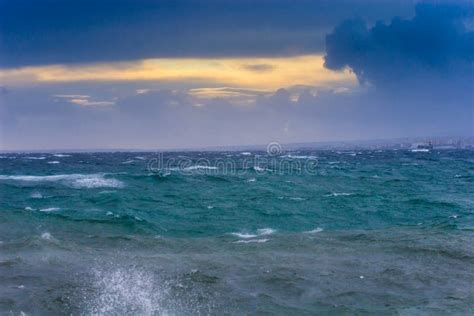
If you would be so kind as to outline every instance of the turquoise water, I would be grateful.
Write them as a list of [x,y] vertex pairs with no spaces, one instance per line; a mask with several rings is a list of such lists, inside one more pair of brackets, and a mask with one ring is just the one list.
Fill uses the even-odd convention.
[[324,151],[307,150],[277,154],[228,152],[136,153],[0,154],[0,313],[44,315],[65,314],[140,314],[149,315],[234,314],[389,314],[473,314],[474,306],[474,152],[465,150],[418,152],[397,150]]

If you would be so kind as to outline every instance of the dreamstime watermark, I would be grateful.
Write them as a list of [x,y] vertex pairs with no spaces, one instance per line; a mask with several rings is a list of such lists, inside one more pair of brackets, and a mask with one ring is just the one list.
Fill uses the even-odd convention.
[[271,142],[266,147],[266,151],[246,152],[221,153],[209,152],[204,159],[202,153],[197,154],[193,153],[186,155],[178,155],[158,153],[156,157],[148,160],[147,168],[150,173],[156,174],[162,176],[166,176],[172,173],[177,173],[185,175],[235,175],[240,176],[257,174],[258,175],[268,174],[287,175],[313,175],[317,174],[318,160],[316,156],[287,154],[283,152],[281,144],[277,142]]

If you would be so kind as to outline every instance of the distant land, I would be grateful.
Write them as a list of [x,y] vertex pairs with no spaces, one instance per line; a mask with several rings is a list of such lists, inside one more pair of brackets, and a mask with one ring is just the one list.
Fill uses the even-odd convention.
[[[470,136],[452,137],[430,137],[411,137],[387,139],[358,140],[342,141],[328,141],[310,142],[288,143],[280,143],[282,151],[295,150],[346,150],[369,149],[410,149],[416,144],[431,144],[434,149],[474,149],[474,137]],[[255,145],[240,145],[218,146],[187,148],[146,148],[138,149],[116,148],[105,149],[101,148],[81,149],[54,149],[32,150],[19,150],[15,151],[7,150],[0,150],[1,153],[30,153],[61,152],[171,152],[194,151],[265,151],[268,144],[257,144]]]

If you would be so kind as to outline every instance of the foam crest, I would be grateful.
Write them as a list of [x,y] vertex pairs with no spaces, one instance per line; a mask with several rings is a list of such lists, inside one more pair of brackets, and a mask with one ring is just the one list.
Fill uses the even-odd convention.
[[251,243],[264,243],[268,241],[270,239],[252,239],[248,240],[239,240],[234,242],[237,243],[246,243],[244,244]]
[[319,227],[318,227],[314,229],[309,231],[305,231],[304,233],[309,234],[313,234],[318,233],[323,231],[323,229]]
[[123,187],[123,183],[117,179],[111,178],[107,178],[102,174],[63,174],[61,175],[38,176],[22,175],[0,175],[0,180],[8,180],[26,182],[58,182],[77,188],[88,188],[109,187],[113,187],[118,188]]

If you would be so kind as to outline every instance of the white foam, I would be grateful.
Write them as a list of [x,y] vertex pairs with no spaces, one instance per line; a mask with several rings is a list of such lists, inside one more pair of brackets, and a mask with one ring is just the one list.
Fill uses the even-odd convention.
[[331,196],[335,197],[340,196],[349,196],[353,195],[353,193],[339,192],[341,193],[335,192],[332,193],[324,195],[327,196]]
[[218,168],[213,166],[197,165],[193,166],[192,166],[182,169],[185,170],[198,170],[202,169],[203,170],[217,170]]
[[323,229],[319,227],[318,227],[314,229],[309,231],[305,231],[304,233],[309,234],[313,234],[318,233],[323,231]]
[[258,237],[258,235],[245,233],[231,233],[231,234],[240,238],[248,239]]
[[70,157],[72,155],[64,154],[54,154],[53,156],[60,158],[66,157]]
[[250,178],[252,179],[248,179],[247,182],[256,182],[256,179],[254,178]]
[[428,149],[422,148],[420,149],[412,149],[411,152],[423,152],[425,153],[431,151]]
[[261,167],[257,166],[253,166],[253,169],[257,172],[261,172],[265,171],[265,169]]
[[43,198],[43,195],[42,194],[38,192],[35,192],[30,195],[32,197],[30,198],[39,199]]
[[26,208],[25,206],[25,210],[29,211],[33,211],[36,210],[31,207],[27,206]]
[[35,160],[43,160],[47,158],[43,156],[39,157],[31,156],[29,157],[23,157],[24,159]]
[[41,239],[47,240],[51,240],[52,239],[52,235],[48,232],[46,232],[41,235]]
[[128,160],[121,163],[122,164],[131,164],[135,162],[134,160]]
[[316,156],[308,155],[294,155],[289,154],[289,155],[283,156],[281,156],[285,158],[296,159],[317,159],[317,157]]
[[270,235],[276,232],[276,230],[269,228],[264,228],[262,229],[258,229],[257,232],[260,236],[269,235]]
[[51,208],[46,208],[38,210],[41,212],[55,212],[60,210],[60,208],[56,207],[49,207]]
[[50,161],[46,163],[50,164],[58,164],[61,162],[59,161]]
[[250,152],[242,152],[239,154],[246,156],[253,154]]
[[109,187],[113,187],[118,188],[123,187],[123,183],[117,179],[109,178],[105,178],[103,174],[63,174],[59,175],[40,176],[20,175],[0,175],[0,180],[10,180],[26,182],[60,182],[67,185],[77,188],[88,188]]
[[147,158],[140,156],[136,156],[133,158],[140,160],[144,160]]
[[240,240],[233,242],[236,243],[264,243],[268,241],[270,239],[251,239],[249,240]]
[[289,197],[290,200],[299,201],[303,201],[307,199],[300,197],[299,197]]

